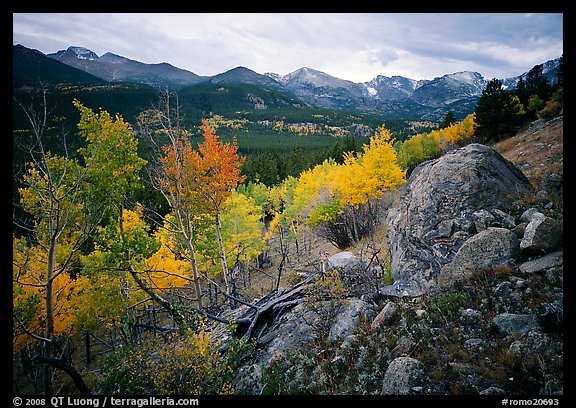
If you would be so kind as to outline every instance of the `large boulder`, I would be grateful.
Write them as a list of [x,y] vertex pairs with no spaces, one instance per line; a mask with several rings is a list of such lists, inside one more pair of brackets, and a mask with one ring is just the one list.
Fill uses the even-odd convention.
[[524,251],[530,253],[537,253],[544,254],[549,252],[558,248],[562,242],[563,227],[561,223],[539,212],[535,212],[530,216],[530,221],[526,227],[524,235],[520,243],[520,248]]
[[489,227],[467,240],[461,247],[455,255],[452,261],[441,268],[438,279],[438,283],[442,286],[449,286],[454,283],[467,279],[476,271],[498,266],[511,265],[513,259],[520,253],[518,237],[511,231],[504,228]]
[[532,188],[528,180],[521,171],[492,148],[484,145],[474,143],[447,153],[437,159],[423,163],[413,171],[406,185],[398,206],[390,210],[387,217],[387,239],[391,254],[391,270],[394,281],[414,287],[413,293],[425,292],[437,285],[437,278],[443,266],[451,262],[455,255],[466,240],[478,232],[476,227],[478,214],[481,210],[490,211],[502,207],[511,200],[531,192]]
[[423,386],[425,378],[423,365],[419,360],[409,357],[398,357],[393,360],[388,367],[384,376],[382,392],[383,395],[404,395],[415,394],[416,389]]

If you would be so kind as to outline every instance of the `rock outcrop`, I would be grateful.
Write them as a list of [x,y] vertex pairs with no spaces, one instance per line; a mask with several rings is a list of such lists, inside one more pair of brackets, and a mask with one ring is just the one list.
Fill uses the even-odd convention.
[[[246,388],[251,393],[272,384],[266,377],[281,369],[284,375],[281,385],[298,392],[310,393],[323,392],[398,395],[465,394],[496,395],[527,393],[550,395],[563,393],[563,290],[562,211],[552,211],[545,205],[528,208],[526,197],[535,192],[522,172],[490,147],[472,144],[421,165],[414,170],[396,207],[389,209],[386,219],[387,240],[391,255],[392,285],[384,286],[382,276],[383,269],[348,252],[340,252],[324,259],[321,273],[336,270],[346,293],[345,298],[311,303],[303,301],[265,326],[258,336],[259,354]],[[318,333],[323,333],[323,341],[318,342]]]
[[479,144],[471,144],[462,148],[451,151],[437,159],[423,163],[413,171],[406,185],[398,206],[390,210],[387,217],[387,239],[391,254],[391,264],[392,276],[397,283],[409,286],[411,291],[417,294],[435,287],[442,268],[452,261],[463,244],[480,229],[490,226],[509,225],[510,219],[501,213],[501,206],[532,191],[530,183],[520,170],[490,147]]

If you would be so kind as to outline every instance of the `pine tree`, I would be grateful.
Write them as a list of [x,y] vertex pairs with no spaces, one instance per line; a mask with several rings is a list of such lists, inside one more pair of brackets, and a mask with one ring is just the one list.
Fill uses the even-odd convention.
[[476,134],[479,138],[488,141],[498,141],[506,137],[512,136],[522,122],[522,117],[525,113],[518,97],[504,90],[502,84],[498,79],[494,78],[487,85],[483,91],[475,109],[477,129],[476,127]]
[[442,121],[439,126],[439,129],[443,129],[448,127],[455,123],[456,121],[456,119],[453,111],[451,110],[449,110]]
[[526,80],[526,91],[529,96],[536,95],[543,101],[548,100],[552,89],[548,79],[543,75],[542,65],[536,65],[527,73]]
[[556,75],[557,82],[556,83],[557,86],[563,86],[564,74],[563,59],[563,55],[559,58],[559,62],[558,69]]

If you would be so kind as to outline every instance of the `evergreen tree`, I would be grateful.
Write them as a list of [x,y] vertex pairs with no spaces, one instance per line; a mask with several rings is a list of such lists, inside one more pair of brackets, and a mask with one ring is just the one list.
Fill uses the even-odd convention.
[[[285,172],[287,174],[279,176],[282,179],[284,179],[286,175],[297,175],[308,168],[309,166],[308,160],[306,158],[303,149],[299,146],[295,146],[285,160],[286,169]],[[281,158],[276,158],[279,160]]]
[[355,138],[351,136],[346,136],[343,141],[342,146],[343,153],[349,152],[356,153],[362,151],[361,146],[358,145]]
[[543,75],[542,65],[536,65],[527,73],[526,80],[526,90],[529,96],[536,95],[543,101],[549,100],[552,89],[548,79]]
[[559,60],[559,64],[558,69],[556,75],[557,83],[556,81],[556,86],[563,86],[563,78],[564,74],[563,61],[563,55],[562,55]]
[[456,122],[456,119],[453,111],[451,110],[449,110],[445,116],[443,120],[440,124],[439,128],[442,129],[446,128],[450,126]]
[[521,123],[522,117],[525,112],[518,97],[504,90],[501,82],[494,77],[487,85],[483,91],[475,109],[477,126],[476,131],[476,135],[481,139],[488,141],[498,141],[503,138],[513,135]]
[[529,97],[530,95],[527,88],[526,83],[522,77],[520,77],[517,83],[515,88],[514,93],[519,99],[521,103],[525,106],[527,106]]

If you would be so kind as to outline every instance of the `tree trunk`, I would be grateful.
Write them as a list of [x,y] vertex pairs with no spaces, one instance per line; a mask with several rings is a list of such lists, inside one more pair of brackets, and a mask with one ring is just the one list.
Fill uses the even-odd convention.
[[128,268],[131,275],[135,281],[138,286],[152,298],[152,300],[156,302],[168,312],[174,319],[177,325],[179,325],[185,322],[185,318],[176,310],[170,302],[166,300],[156,293],[141,279],[138,272],[129,264]]
[[65,372],[71,377],[75,384],[78,389],[82,395],[90,395],[91,393],[89,389],[84,382],[82,378],[75,368],[62,359],[51,358],[47,358],[42,356],[38,356],[35,360],[40,363],[43,363],[46,368],[52,366],[56,368],[60,369]]
[[295,240],[296,254],[298,260],[300,259],[299,250],[298,234],[296,228],[294,221],[292,219],[291,226],[292,224],[292,229],[294,233]]
[[187,240],[187,244],[190,257],[190,263],[192,271],[192,276],[195,290],[198,301],[198,308],[201,309],[203,308],[202,293],[200,285],[195,252],[195,249],[189,237]]
[[215,219],[216,229],[222,267],[223,275],[225,282],[226,290],[226,294],[231,294],[231,282],[229,282],[229,276],[225,251],[223,244],[221,233],[221,226],[219,214],[217,212]]
[[[57,243],[56,238],[52,238],[50,244],[48,255],[47,266],[45,292],[45,306],[46,316],[45,339],[47,339],[44,345],[44,350],[43,357],[51,360],[53,351],[54,329],[53,287],[54,273],[56,262],[56,249]],[[49,365],[44,365],[43,370],[44,391],[45,395],[52,395],[53,393],[51,369]]]
[[91,363],[91,350],[90,337],[90,333],[91,332],[87,331],[85,333],[85,343],[86,363],[88,367]]

